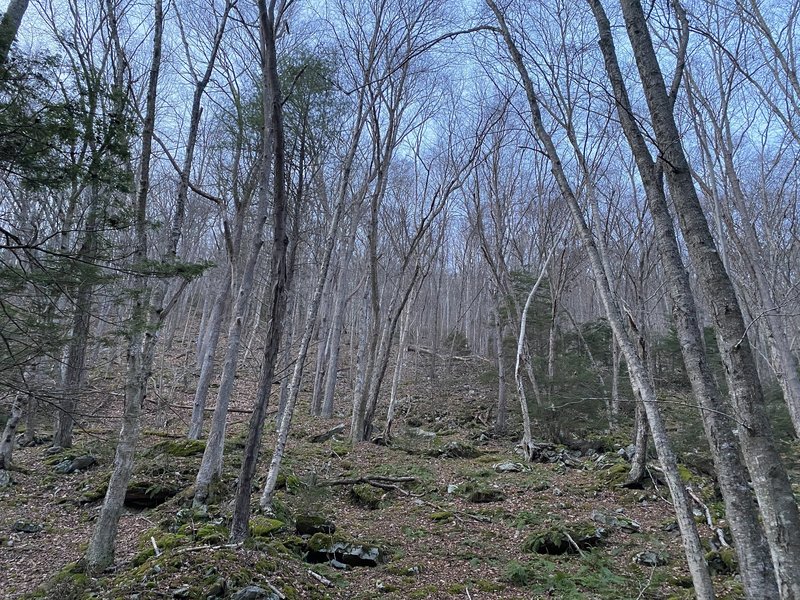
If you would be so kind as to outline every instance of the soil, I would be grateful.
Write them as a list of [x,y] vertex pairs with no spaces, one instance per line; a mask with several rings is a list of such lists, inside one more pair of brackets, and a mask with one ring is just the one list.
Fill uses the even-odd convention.
[[[620,487],[628,465],[616,450],[626,444],[625,435],[604,438],[607,452],[570,453],[568,461],[526,464],[515,450],[516,431],[506,437],[493,437],[486,416],[493,403],[491,385],[483,385],[465,368],[437,386],[442,391],[432,395],[427,384],[407,384],[396,436],[389,445],[364,443],[353,446],[340,436],[316,444],[309,439],[347,421],[346,394],[339,398],[341,413],[332,421],[312,418],[300,403],[283,466],[286,484],[278,493],[274,516],[285,526],[238,546],[227,545],[227,530],[246,415],[247,395],[240,394],[233,406],[246,413],[232,413],[221,493],[204,515],[191,511],[191,486],[201,455],[176,451],[163,442],[182,439],[190,412],[188,388],[176,395],[169,410],[153,411],[144,427],[134,480],[157,491],[168,485],[179,492],[154,508],[127,508],[121,521],[114,569],[97,577],[83,576],[78,565],[102,502],[102,489],[113,461],[119,398],[103,407],[104,413],[77,430],[73,457],[91,453],[99,462],[86,470],[64,475],[54,473],[54,464],[63,455],[49,456],[47,444],[15,450],[14,484],[0,492],[0,567],[5,598],[226,598],[250,584],[287,598],[463,598],[668,599],[693,598],[691,583],[664,486],[658,483],[657,470],[643,490]],[[304,561],[306,541],[295,534],[293,520],[298,515],[320,515],[336,524],[335,539],[381,549],[384,559],[378,566],[342,569]],[[599,528],[606,529],[598,546],[554,556],[525,552],[526,540],[537,534]],[[378,503],[358,501],[350,485],[328,485],[333,480],[374,476],[415,479],[373,488],[379,495]],[[719,509],[712,482],[686,470],[693,489],[714,511]],[[719,598],[742,598],[735,574],[716,574]],[[440,451],[455,440],[479,451],[475,458],[449,458]],[[266,427],[258,485],[262,485],[275,429]],[[635,557],[649,551],[667,564],[652,567],[635,563]],[[603,517],[636,522],[638,529],[598,524]],[[702,537],[711,545],[714,535],[697,512]],[[41,529],[31,534],[14,530],[17,523],[30,523]],[[497,472],[500,463],[519,463],[520,471]],[[253,502],[256,506],[260,490],[254,490]]]

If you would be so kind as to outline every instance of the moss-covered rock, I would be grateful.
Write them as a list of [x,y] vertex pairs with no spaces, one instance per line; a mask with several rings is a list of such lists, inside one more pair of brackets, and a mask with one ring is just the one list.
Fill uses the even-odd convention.
[[731,547],[710,551],[705,555],[706,561],[712,574],[725,575],[734,575],[738,570],[738,566],[735,553]]
[[264,517],[254,517],[250,523],[250,536],[257,538],[261,538],[270,537],[284,527],[285,523],[277,519],[273,519]]
[[374,487],[368,484],[358,484],[352,486],[350,493],[350,497],[354,504],[373,510],[380,507],[382,499],[382,495],[380,491]]
[[582,550],[588,549],[598,545],[605,537],[605,530],[589,524],[575,524],[568,527],[556,526],[550,529],[535,533],[528,537],[523,545],[523,550],[528,553],[555,555],[571,553],[578,553],[578,548]]
[[187,457],[202,454],[205,450],[206,442],[201,440],[193,440],[182,438],[181,439],[167,440],[160,442],[153,447],[154,454],[164,454],[175,457]]
[[228,537],[229,533],[227,527],[221,524],[207,523],[198,528],[195,534],[197,540],[210,544],[216,544],[223,543]]
[[336,530],[336,525],[328,519],[318,515],[299,515],[296,519],[295,524],[296,532],[300,535],[313,535],[317,533],[333,534]]
[[430,515],[431,520],[438,522],[448,522],[452,520],[454,516],[452,512],[448,511],[437,511]]
[[467,492],[466,498],[469,502],[476,503],[491,503],[504,501],[506,497],[505,493],[501,490],[496,488],[479,486],[473,488]]

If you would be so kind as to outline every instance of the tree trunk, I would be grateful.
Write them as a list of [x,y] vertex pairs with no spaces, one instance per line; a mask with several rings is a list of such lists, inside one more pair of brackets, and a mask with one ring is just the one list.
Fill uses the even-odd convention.
[[200,373],[194,397],[191,421],[187,437],[193,440],[199,440],[202,434],[205,410],[208,394],[213,377],[217,350],[223,322],[231,292],[231,274],[229,269],[223,282],[221,292],[217,297],[208,320],[206,338],[201,351]]
[[0,444],[0,470],[10,470],[12,466],[13,451],[15,446],[15,438],[17,426],[22,416],[22,394],[17,394],[15,397],[11,407],[11,413],[5,425]]
[[[250,500],[264,425],[280,343],[286,306],[287,282],[289,275],[287,271],[287,251],[289,244],[287,232],[287,192],[285,178],[285,149],[281,91],[278,71],[275,38],[275,0],[267,8],[265,0],[258,0],[260,37],[262,54],[261,72],[264,89],[263,111],[264,121],[271,128],[271,136],[274,140],[273,163],[273,242],[270,275],[270,318],[267,334],[267,339],[254,407],[249,423],[242,464],[234,500],[230,537],[232,542],[240,542],[246,538],[249,530]],[[269,163],[266,159],[269,151],[265,142],[262,181],[265,188],[269,179]]]
[[626,27],[643,86],[663,167],[690,258],[698,274],[698,284],[711,309],[729,388],[741,425],[738,429],[745,461],[751,475],[776,570],[781,597],[787,599],[800,599],[800,537],[786,533],[800,530],[800,512],[780,456],[774,444],[754,359],[735,290],[717,251],[697,194],[672,111],[672,102],[667,92],[641,4],[638,0],[622,0],[622,6]]
[[0,69],[3,69],[8,60],[8,56],[11,48],[16,38],[18,30],[29,4],[29,0],[10,0],[7,8],[0,22]]
[[[99,572],[113,564],[117,529],[128,484],[133,470],[136,444],[139,437],[140,419],[153,360],[156,342],[155,332],[151,322],[151,292],[146,274],[136,272],[133,289],[134,306],[131,314],[127,364],[123,422],[115,454],[114,466],[103,503],[86,554],[87,567],[90,572]],[[147,91],[145,116],[143,125],[139,180],[135,201],[135,233],[133,261],[139,269],[146,262],[148,249],[147,222],[147,211],[158,82],[161,64],[162,37],[164,23],[163,0],[154,0],[154,29],[153,50]]]
[[567,178],[554,142],[544,125],[537,96],[521,54],[512,38],[503,15],[493,0],[486,0],[496,17],[513,62],[522,80],[531,112],[532,123],[536,136],[543,146],[551,164],[551,169],[561,192],[567,202],[584,245],[588,253],[597,288],[610,323],[628,365],[632,383],[642,400],[655,446],[673,502],[696,595],[699,600],[714,599],[713,587],[704,558],[704,553],[682,481],[678,473],[677,462],[666,433],[666,429],[645,366],[639,357],[625,329],[618,305],[608,281],[602,259],[573,190]]
[[498,391],[497,412],[494,429],[497,435],[504,435],[507,431],[507,411],[506,380],[503,341],[503,327],[500,316],[500,312],[501,304],[499,298],[501,293],[497,292],[496,308],[494,312],[495,346],[497,357],[498,381]]
[[265,509],[271,505],[276,483],[285,449],[302,378],[303,371],[324,291],[340,221],[344,208],[345,196],[342,194],[332,217],[327,236],[323,259],[311,302],[306,316],[304,329],[288,392],[287,401],[281,416],[275,448],[271,460],[268,474],[260,501],[261,508]]
[[643,135],[631,115],[630,104],[616,56],[609,22],[599,2],[590,0],[600,32],[600,44],[619,109],[619,116],[637,162],[656,227],[656,241],[667,278],[673,305],[673,316],[684,360],[694,395],[701,407],[701,415],[709,443],[733,536],[745,592],[752,599],[777,597],[778,593],[773,566],[763,527],[746,482],[747,474],[739,454],[739,445],[732,431],[732,423],[722,416],[730,412],[730,408],[721,398],[708,367],[689,280],[683,264],[663,189]]

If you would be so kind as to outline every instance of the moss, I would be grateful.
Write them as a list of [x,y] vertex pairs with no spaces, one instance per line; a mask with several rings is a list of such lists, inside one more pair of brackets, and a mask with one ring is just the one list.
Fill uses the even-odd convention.
[[538,532],[528,537],[523,544],[523,551],[530,553],[555,555],[571,553],[578,553],[577,545],[582,551],[595,546],[604,538],[604,531],[588,524],[574,524],[567,527],[555,526],[548,530]]
[[474,582],[475,588],[480,591],[486,593],[490,593],[502,591],[506,587],[501,584],[486,580],[482,579]]
[[448,522],[452,520],[454,516],[452,512],[448,511],[438,511],[440,512],[435,512],[430,515],[431,520],[438,522]]
[[348,455],[352,450],[352,443],[349,441],[342,441],[340,442],[335,440],[331,442],[331,453],[337,456],[342,457]]
[[626,482],[631,466],[623,462],[619,462],[604,471],[606,482],[610,484],[620,484]]
[[693,474],[688,467],[683,464],[679,463],[677,466],[678,472],[681,479],[684,483],[690,483],[694,478]]
[[422,599],[431,597],[435,596],[440,591],[438,587],[434,585],[427,585],[410,592],[407,598],[416,599]]
[[506,497],[503,491],[496,488],[486,487],[474,487],[467,493],[466,498],[469,502],[476,503],[483,503],[502,502]]
[[80,600],[86,597],[86,591],[92,581],[85,572],[83,567],[78,563],[70,563],[62,569],[47,582],[34,592],[33,598],[58,598],[61,600]]
[[278,566],[277,562],[271,559],[267,558],[262,558],[257,561],[254,566],[255,571],[260,574],[270,574],[275,572],[278,570]]
[[712,574],[727,575],[732,575],[737,572],[738,566],[734,550],[729,547],[709,552],[705,555],[706,561]]
[[382,500],[382,494],[374,487],[368,484],[358,484],[352,486],[350,496],[353,502],[357,505],[373,510],[379,508]]
[[259,538],[270,537],[284,527],[284,522],[277,519],[272,519],[264,517],[256,517],[250,521],[250,535]]
[[224,542],[228,537],[228,530],[223,524],[217,524],[207,523],[198,528],[195,534],[197,540],[210,544],[216,544]]
[[164,454],[175,457],[186,457],[201,454],[205,451],[206,444],[203,440],[175,439],[173,440],[167,440],[160,442],[153,447],[153,452],[157,454]]
[[315,533],[308,541],[306,545],[309,550],[316,552],[320,552],[330,548],[333,543],[333,536],[328,534],[320,533]]

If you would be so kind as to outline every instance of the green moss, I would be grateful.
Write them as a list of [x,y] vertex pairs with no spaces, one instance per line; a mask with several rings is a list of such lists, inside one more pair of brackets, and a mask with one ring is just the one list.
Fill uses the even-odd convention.
[[523,544],[523,551],[530,553],[556,555],[579,552],[575,545],[582,550],[596,546],[603,539],[603,531],[590,524],[573,524],[568,527],[556,526],[550,529],[538,532],[528,537]]
[[216,544],[223,543],[228,537],[229,531],[223,524],[216,524],[208,523],[203,525],[196,531],[195,535],[197,540],[210,544]]
[[448,522],[452,520],[454,516],[452,512],[448,511],[438,511],[440,512],[435,512],[430,515],[431,520],[438,522]]
[[346,456],[348,454],[352,451],[352,443],[349,441],[335,441],[335,440],[331,442],[331,453],[340,457]]
[[308,549],[315,552],[320,552],[331,547],[333,540],[333,536],[322,533],[316,533],[310,538],[306,544]]
[[683,464],[679,463],[677,466],[678,472],[681,479],[684,483],[689,483],[693,480],[694,476],[692,472],[690,471],[688,467]]
[[255,571],[261,574],[270,574],[275,572],[278,570],[278,566],[277,562],[271,559],[267,558],[262,558],[257,561],[254,566]]
[[736,573],[738,569],[737,559],[734,550],[729,547],[722,548],[717,551],[710,551],[705,555],[706,561],[712,574],[727,575],[732,575]]
[[270,537],[285,526],[284,522],[276,519],[272,519],[264,517],[254,517],[250,523],[250,536],[259,538]]
[[380,507],[382,499],[382,494],[374,487],[368,484],[358,484],[352,486],[350,496],[354,503],[359,506],[374,510]]
[[506,587],[501,584],[486,580],[482,579],[474,582],[475,588],[481,592],[490,593],[502,591]]
[[85,572],[83,567],[78,563],[70,563],[62,569],[48,581],[33,593],[32,598],[57,598],[61,600],[81,600],[86,597],[86,591],[92,581]]
[[177,439],[172,440],[167,440],[160,442],[153,447],[154,454],[164,454],[175,457],[186,457],[201,454],[205,451],[206,442],[201,440]]
[[427,585],[410,592],[407,598],[416,599],[422,599],[432,597],[436,595],[439,591],[438,587],[434,585]]
[[620,484],[625,482],[630,471],[630,465],[623,462],[619,462],[604,471],[606,482],[610,484]]

